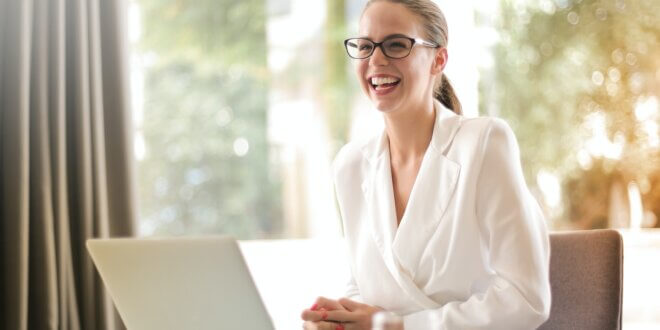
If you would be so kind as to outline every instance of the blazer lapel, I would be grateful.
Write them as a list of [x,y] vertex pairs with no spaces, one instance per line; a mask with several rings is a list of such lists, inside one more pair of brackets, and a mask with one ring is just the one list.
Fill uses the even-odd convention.
[[425,156],[414,185],[402,220],[397,231],[393,244],[393,252],[403,268],[408,269],[413,279],[420,260],[431,236],[435,233],[441,219],[454,193],[460,170],[460,166],[434,150],[429,150]]
[[413,279],[421,257],[431,236],[435,233],[439,223],[445,212],[454,194],[460,171],[460,165],[444,156],[459,128],[462,117],[456,115],[436,102],[436,119],[432,139],[424,157],[411,192],[405,212],[396,234],[393,244],[393,252],[403,268],[408,269]]
[[362,188],[367,204],[371,232],[374,240],[382,255],[391,271],[396,268],[392,261],[392,245],[397,228],[396,223],[391,176],[387,136],[384,132],[376,146],[372,146],[371,150],[365,148],[365,155],[369,161],[369,171],[362,184]]
[[397,258],[393,255],[392,245],[397,231],[393,195],[389,157],[389,152],[385,151],[372,161],[370,165],[370,173],[364,181],[362,187],[367,203],[368,215],[372,237],[381,255],[386,266],[394,279],[403,291],[414,301],[424,308],[437,308],[440,306],[425,295],[414,283],[411,276],[405,272],[403,268],[399,265]]
[[432,140],[424,157],[401,224],[397,228],[390,163],[389,144],[386,133],[382,134],[375,144],[368,144],[362,148],[364,156],[368,161],[369,171],[362,183],[362,188],[367,204],[372,237],[381,254],[388,269],[401,288],[415,301],[424,308],[439,308],[438,304],[429,298],[413,281],[415,269],[428,239],[433,233],[453,194],[458,177],[460,166],[443,155],[444,150],[449,146],[460,124],[460,117],[450,113],[435,102],[436,118]]

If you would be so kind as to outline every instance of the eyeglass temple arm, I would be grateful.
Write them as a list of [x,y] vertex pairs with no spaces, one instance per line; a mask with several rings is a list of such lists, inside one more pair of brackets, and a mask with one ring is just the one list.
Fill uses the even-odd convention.
[[436,48],[440,47],[440,46],[434,43],[430,42],[427,41],[419,38],[414,38],[415,43],[417,43],[426,46]]

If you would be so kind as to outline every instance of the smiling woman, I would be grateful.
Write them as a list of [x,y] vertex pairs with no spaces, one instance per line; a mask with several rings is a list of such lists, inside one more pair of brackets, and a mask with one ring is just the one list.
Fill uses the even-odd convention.
[[351,277],[345,297],[338,300],[320,298],[302,313],[305,329],[371,329],[373,315],[384,310],[401,315],[406,329],[533,329],[545,322],[550,312],[549,255],[548,237],[542,212],[526,185],[523,177],[516,138],[505,121],[486,117],[470,119],[462,118],[460,104],[444,73],[448,58],[446,21],[438,6],[428,0],[371,0],[367,4],[359,23],[361,37],[348,39],[344,43],[348,55],[352,58],[357,79],[364,93],[384,118],[385,128],[382,133],[364,141],[352,141],[342,148],[334,162],[334,183],[348,248]]
[[[381,42],[375,42],[368,38],[357,38],[345,40],[345,45],[349,56],[355,59],[366,59],[370,57],[369,61],[360,61],[355,67],[363,90],[379,110],[386,111],[387,105],[376,100],[370,95],[377,95],[384,96],[396,91],[400,83],[402,89],[414,90],[418,93],[426,93],[427,86],[420,86],[415,80],[406,80],[402,82],[404,76],[413,77],[412,72],[420,69],[418,65],[423,65],[419,56],[406,59],[419,45],[433,49],[438,48],[444,58],[437,63],[445,67],[447,56],[446,46],[448,41],[446,21],[441,13],[432,10],[433,2],[414,2],[412,10],[401,11],[376,5],[372,10],[374,14],[362,16],[360,27],[366,29],[360,32],[368,36],[377,36]],[[434,96],[448,108],[457,113],[461,114],[461,106],[446,76],[442,73],[436,77],[436,81],[432,85]],[[379,24],[393,24],[387,27],[396,33],[383,35],[383,31],[371,31],[372,27]],[[394,79],[395,84],[382,86],[376,86],[372,80],[376,78],[378,82],[389,83],[379,80],[384,78]],[[379,63],[388,64],[393,59],[391,68],[387,72],[378,70]],[[400,103],[410,103],[409,99],[401,99],[392,94],[390,98],[397,98]],[[428,36],[431,41],[424,40],[421,35]],[[421,81],[429,78],[421,74]],[[430,53],[421,51],[423,55]],[[380,52],[375,50],[380,47]],[[370,69],[368,64],[373,64]]]

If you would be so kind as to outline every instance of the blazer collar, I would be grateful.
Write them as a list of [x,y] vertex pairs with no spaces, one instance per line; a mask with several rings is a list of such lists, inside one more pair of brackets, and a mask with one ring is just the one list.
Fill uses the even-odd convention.
[[[429,147],[440,153],[445,154],[447,149],[451,144],[454,136],[460,126],[459,122],[463,118],[452,111],[448,109],[437,100],[434,100],[434,109],[436,114],[433,133]],[[369,140],[361,146],[361,150],[365,158],[371,163],[376,161],[387,153],[389,153],[389,144],[386,132],[384,130],[377,138]]]
[[414,282],[415,272],[427,242],[437,227],[454,193],[460,169],[457,163],[444,157],[460,125],[461,116],[456,115],[436,101],[434,105],[436,116],[431,142],[425,154],[418,174],[411,192],[407,207],[400,225],[397,227],[391,172],[388,140],[385,131],[380,136],[362,147],[363,156],[368,160],[369,170],[362,183],[362,188],[367,204],[369,226],[373,239],[393,277],[406,292],[424,308],[434,308],[437,304],[428,298]]

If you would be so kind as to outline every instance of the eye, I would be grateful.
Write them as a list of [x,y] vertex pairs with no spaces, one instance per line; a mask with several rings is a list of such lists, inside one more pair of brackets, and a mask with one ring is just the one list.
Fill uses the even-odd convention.
[[372,49],[372,45],[370,44],[364,44],[360,45],[358,49],[361,51],[370,51]]
[[388,47],[393,48],[399,49],[403,49],[407,48],[407,46],[400,42],[396,41],[389,44]]

